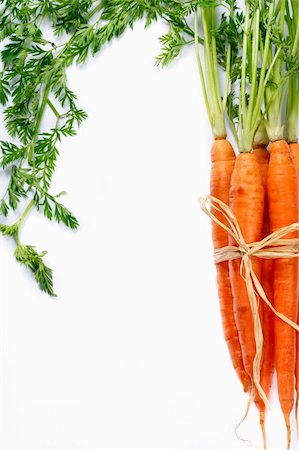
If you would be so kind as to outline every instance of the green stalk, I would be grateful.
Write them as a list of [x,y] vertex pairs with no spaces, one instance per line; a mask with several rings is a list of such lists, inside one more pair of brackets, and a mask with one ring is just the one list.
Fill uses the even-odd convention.
[[222,107],[224,112],[226,109],[228,96],[229,92],[230,84],[230,80],[231,60],[231,44],[228,45],[226,64],[225,75],[225,85],[223,99]]
[[19,221],[18,219],[19,224],[23,224],[22,223],[25,219],[26,217],[29,213],[32,208],[33,208],[34,204],[34,200],[32,199],[27,206],[24,211],[22,215],[21,214]]
[[293,13],[293,18],[295,26],[298,26],[299,16],[299,4],[298,0],[291,0],[292,9]]
[[[275,53],[274,57],[269,65],[269,67],[266,73],[266,74],[263,85],[264,85],[265,89],[266,88],[267,83],[270,77],[272,71],[280,54],[281,50],[281,48],[278,48]],[[285,82],[286,81],[282,78],[280,85],[281,86],[283,86]]]
[[[204,50],[206,70],[207,84],[210,95],[212,92],[216,92],[217,88],[216,89],[216,84],[213,67],[210,37],[210,32],[209,23],[207,15],[207,12],[205,8],[201,8],[202,21],[203,25],[204,37]],[[217,109],[217,100],[213,106],[214,106],[213,110]]]
[[251,39],[248,39],[247,48],[247,67],[248,77],[248,81],[250,85],[252,84],[253,72],[253,50],[252,46],[253,47]]
[[[248,40],[249,31],[250,9],[250,5],[249,1],[246,1],[245,10],[244,32],[243,37],[242,59],[241,70],[240,94],[239,117],[239,123],[242,130],[244,127],[244,118],[246,115],[247,110],[246,99],[246,72],[247,62]],[[241,144],[240,150],[243,149],[243,145]],[[241,137],[240,142],[241,143],[243,142]]]
[[[262,48],[262,62],[258,87],[257,91],[255,107],[254,108],[252,118],[252,126],[256,129],[260,120],[261,110],[264,95],[267,81],[271,72],[273,68],[274,62],[277,60],[274,58],[272,67],[271,64],[268,70],[267,69],[268,58],[270,46],[270,39],[271,33],[270,26],[268,26],[265,39],[265,43],[259,46]],[[270,24],[273,16],[274,7],[274,3],[272,2],[269,8],[269,19],[268,21]],[[261,37],[259,42],[262,42]]]
[[286,126],[286,139],[288,143],[297,142],[298,140],[298,117],[299,113],[298,98],[298,76],[295,72],[289,76],[288,91],[287,107]]
[[205,79],[202,66],[199,49],[198,27],[198,14],[197,10],[194,14],[194,28],[195,48],[196,58],[199,71],[200,77],[203,93],[205,104],[207,110],[210,123],[212,123],[212,115],[210,109],[209,101],[208,99],[206,86]]
[[25,209],[23,213],[18,220],[17,225],[18,223],[17,229],[15,234],[15,238],[17,245],[20,245],[19,233],[20,229],[21,226],[26,217],[32,209],[34,205],[34,200],[32,199]]
[[[298,73],[295,72],[289,75],[288,90],[287,106],[286,123],[286,139],[289,143],[298,141],[298,121],[299,111],[298,98],[299,88]],[[299,32],[299,23],[298,12],[299,4],[298,0],[293,0],[291,3],[293,16],[290,22],[289,32],[291,37],[293,39],[292,54],[292,58],[298,56]]]
[[[266,98],[268,114],[267,121],[267,129],[270,141],[274,141],[283,139],[283,131],[284,127],[282,121],[282,111],[281,111],[284,98],[284,91],[281,87],[283,77],[282,70],[282,59],[278,58],[276,62],[273,69],[273,74],[274,88],[272,84],[272,86],[266,89]],[[285,12],[286,0],[280,0],[279,17],[279,30],[282,37],[284,34],[284,30],[285,22],[284,18]],[[270,57],[272,52],[269,51]]]
[[297,20],[296,32],[294,40],[292,52],[292,56],[295,56],[297,52],[298,54],[299,40],[299,29],[298,22]]
[[[272,23],[274,11],[274,0],[273,0],[268,10],[268,26],[264,43],[262,40],[260,29],[260,10],[257,8],[251,12],[251,5],[249,1],[246,2],[243,42],[243,48],[241,68],[240,97],[239,115],[240,133],[239,141],[240,145],[240,152],[251,152],[255,134],[262,121],[262,111],[263,99],[268,79],[271,72],[275,66],[279,53],[277,52],[273,61],[267,70],[268,57],[270,49],[271,35],[270,23]],[[248,104],[246,98],[246,77],[248,58],[251,57],[251,71],[252,73]],[[261,65],[258,78],[258,70],[259,52],[261,56]],[[248,47],[250,47],[250,51],[248,54]]]
[[53,112],[57,119],[60,119],[62,116],[58,111],[54,104],[53,104],[49,98],[47,100],[47,104],[48,104],[50,108]]
[[[36,143],[40,129],[41,124],[45,111],[46,107],[48,103],[48,98],[50,93],[51,87],[51,75],[46,84],[39,111],[37,117],[36,124],[31,141],[29,146],[28,155],[28,163],[34,167],[34,151]],[[55,58],[58,59],[66,50],[72,43],[76,37],[76,31]],[[94,7],[94,8],[87,16],[88,21],[96,14],[100,11],[103,6],[101,0],[98,5]]]
[[[205,82],[203,86],[206,91],[205,95],[208,103],[208,112],[214,138],[225,138],[226,136],[225,116],[222,101],[220,90],[220,84],[219,80],[215,33],[216,25],[216,7],[211,7],[209,8],[201,8],[201,13],[203,26],[204,36],[205,71]],[[198,26],[195,31],[195,35],[198,34]],[[199,8],[196,13],[199,14]]]
[[220,84],[218,67],[218,63],[216,45],[216,40],[215,36],[216,28],[216,8],[211,6],[210,10],[210,14],[211,18],[210,22],[211,30],[211,39],[212,59],[213,71],[215,87],[216,91],[216,96],[220,114],[222,111],[222,106],[220,88]]
[[252,119],[255,103],[256,105],[257,85],[257,79],[258,59],[259,37],[260,17],[258,8],[254,14],[253,23],[252,46],[252,78],[250,92],[250,96],[249,101],[244,130],[245,135],[252,130]]
[[30,143],[28,157],[28,163],[33,166],[34,166],[34,151],[38,136],[42,119],[46,108],[51,86],[51,79],[50,77],[46,84],[39,111],[37,116],[36,125],[34,131],[33,136]]
[[87,16],[87,21],[88,21],[96,14],[100,11],[103,6],[102,1],[100,1],[99,4],[94,7]]

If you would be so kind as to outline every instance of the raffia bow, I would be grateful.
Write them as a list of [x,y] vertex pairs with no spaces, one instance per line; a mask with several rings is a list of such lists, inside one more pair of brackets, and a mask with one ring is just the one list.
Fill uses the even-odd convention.
[[[251,259],[252,256],[265,259],[290,258],[295,258],[299,256],[299,238],[283,239],[284,236],[292,232],[299,230],[299,223],[294,223],[278,230],[272,233],[260,241],[248,244],[245,241],[236,218],[229,207],[224,203],[211,195],[200,199],[201,210],[232,236],[237,245],[235,246],[227,246],[215,250],[214,257],[216,263],[237,259],[241,259],[240,272],[246,284],[247,291],[253,317],[256,352],[253,364],[253,382],[256,389],[267,407],[269,406],[268,400],[260,384],[260,374],[263,346],[263,336],[259,313],[259,297],[267,304],[274,314],[297,331],[299,331],[299,326],[287,317],[276,310],[268,299],[261,284],[253,270]],[[217,218],[211,211],[212,208],[223,215],[224,221],[228,223],[228,226]]]

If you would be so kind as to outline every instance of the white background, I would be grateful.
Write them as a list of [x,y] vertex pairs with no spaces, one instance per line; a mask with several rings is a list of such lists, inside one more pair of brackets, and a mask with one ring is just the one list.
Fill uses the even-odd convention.
[[[81,450],[126,449],[235,450],[248,448],[234,434],[235,427],[244,414],[247,402],[232,368],[223,338],[217,300],[209,221],[200,210],[197,197],[209,193],[209,153],[212,137],[204,107],[194,54],[192,47],[169,69],[164,70],[154,67],[154,58],[160,50],[157,38],[165,30],[161,24],[145,31],[140,23],[134,31],[107,48],[84,68],[72,68],[69,73],[70,84],[78,94],[80,104],[89,114],[77,137],[64,141],[53,187],[55,192],[65,189],[69,194],[64,202],[79,217],[81,228],[72,232],[49,222],[39,213],[30,214],[22,233],[22,242],[48,250],[47,261],[54,270],[58,300],[53,300],[40,292],[28,272],[15,262],[13,256],[14,244],[10,238],[1,238],[1,385],[1,423],[0,450]],[[269,449],[285,448],[285,431],[279,407],[275,401],[268,420]],[[252,440],[252,449],[262,449],[257,413],[252,406],[248,419],[238,430],[244,438]]]

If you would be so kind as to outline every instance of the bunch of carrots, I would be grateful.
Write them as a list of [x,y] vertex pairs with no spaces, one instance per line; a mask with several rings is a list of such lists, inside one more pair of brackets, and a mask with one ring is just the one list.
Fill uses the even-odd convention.
[[[218,7],[213,5],[196,8],[194,25],[197,60],[203,88],[203,92],[214,137],[211,153],[211,173],[210,190],[211,196],[227,204],[236,219],[246,243],[256,243],[274,232],[299,221],[298,197],[299,187],[299,149],[297,128],[298,124],[299,98],[298,68],[299,52],[299,11],[298,0],[285,0],[252,2],[245,0],[245,9],[240,17],[232,7],[224,22],[222,15],[222,37],[220,43],[217,34]],[[257,348],[253,312],[250,303],[241,258],[216,263],[219,300],[225,338],[233,365],[245,392],[249,393],[259,411],[265,449],[266,445],[265,421],[267,406],[260,394],[254,373]],[[296,329],[276,315],[267,304],[255,293],[259,307],[259,319],[262,330],[262,357],[258,375],[263,393],[269,398],[273,376],[276,370],[279,399],[287,430],[287,449],[291,443],[290,417],[295,402],[297,415],[299,391],[299,336]],[[297,257],[265,259],[251,256],[252,269],[260,282],[268,300],[276,311],[295,323],[299,323],[298,310],[298,298],[299,286]],[[218,222],[225,223],[222,211],[212,206],[212,212],[217,220],[212,220],[212,236],[215,250],[236,245],[235,238]],[[235,152],[227,138],[226,121],[230,124],[239,151]],[[201,17],[204,43],[204,65],[201,57],[199,19]],[[225,81],[223,90],[218,75],[223,68],[225,72]],[[283,239],[294,239],[298,237],[298,231],[285,235]],[[233,25],[238,33],[231,33]]]
[[[14,237],[17,243],[16,258],[33,271],[41,289],[53,296],[52,270],[46,267],[42,259],[45,253],[38,254],[32,246],[23,246],[19,240],[19,229],[25,217],[33,207],[42,208],[46,216],[73,228],[78,226],[77,220],[57,199],[62,193],[54,196],[48,192],[58,155],[56,145],[62,137],[75,135],[74,123],[80,124],[87,115],[75,105],[75,95],[66,85],[65,69],[73,62],[84,63],[89,53],[96,54],[104,44],[121,35],[138,20],[145,17],[146,27],[159,18],[168,24],[169,32],[160,38],[163,48],[156,61],[165,66],[180,54],[183,47],[194,43],[204,99],[214,138],[211,153],[211,198],[218,200],[229,207],[246,244],[258,243],[269,235],[293,224],[298,224],[282,238],[291,245],[299,238],[299,155],[298,132],[299,100],[299,0],[245,0],[242,6],[235,0],[103,0],[85,2],[5,1],[0,27],[1,40],[11,39],[2,52],[4,66],[0,86],[0,103],[13,102],[5,111],[6,125],[11,136],[20,140],[20,146],[5,142],[1,146],[3,169],[11,164],[11,182],[0,204],[1,215],[7,216],[9,208],[5,201],[8,194],[11,209],[16,209],[20,199],[32,194],[31,201],[18,221],[12,226],[1,225],[0,231],[5,235]],[[298,241],[289,256],[264,258],[249,255],[248,263],[264,291],[253,292],[258,310],[253,310],[242,258],[229,258],[216,263],[218,291],[225,338],[234,368],[244,390],[254,402],[259,411],[265,450],[266,446],[265,420],[273,376],[276,370],[279,399],[287,430],[287,449],[291,442],[290,416],[294,408],[297,416],[299,393],[299,284]],[[212,231],[215,252],[238,245],[222,210],[211,203]],[[67,32],[70,40],[59,46],[42,38],[40,25],[48,15],[57,35]],[[47,104],[56,117],[56,127],[47,133],[41,133],[40,127]],[[52,93],[65,113],[60,113],[48,96]],[[234,138],[235,150],[227,138],[227,123]],[[257,340],[257,329],[262,331]]]

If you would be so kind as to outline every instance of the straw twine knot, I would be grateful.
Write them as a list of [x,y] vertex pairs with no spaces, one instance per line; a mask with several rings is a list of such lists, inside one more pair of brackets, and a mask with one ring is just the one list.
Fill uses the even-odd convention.
[[[260,374],[263,345],[263,336],[259,313],[259,299],[263,300],[273,312],[278,317],[299,332],[299,326],[287,317],[276,310],[268,299],[261,284],[254,271],[252,265],[251,257],[255,257],[267,259],[288,258],[297,258],[299,255],[299,238],[283,239],[286,235],[299,230],[299,223],[294,223],[272,233],[260,241],[252,243],[246,243],[236,218],[230,208],[224,203],[211,195],[200,199],[201,210],[226,231],[233,238],[237,245],[215,249],[214,256],[216,264],[226,261],[231,261],[237,259],[241,259],[240,268],[240,273],[245,282],[254,323],[254,333],[256,348],[256,352],[253,363],[253,380],[254,386],[267,407],[269,406],[268,400],[260,384]],[[220,221],[212,211],[219,211],[223,217],[223,221]]]

